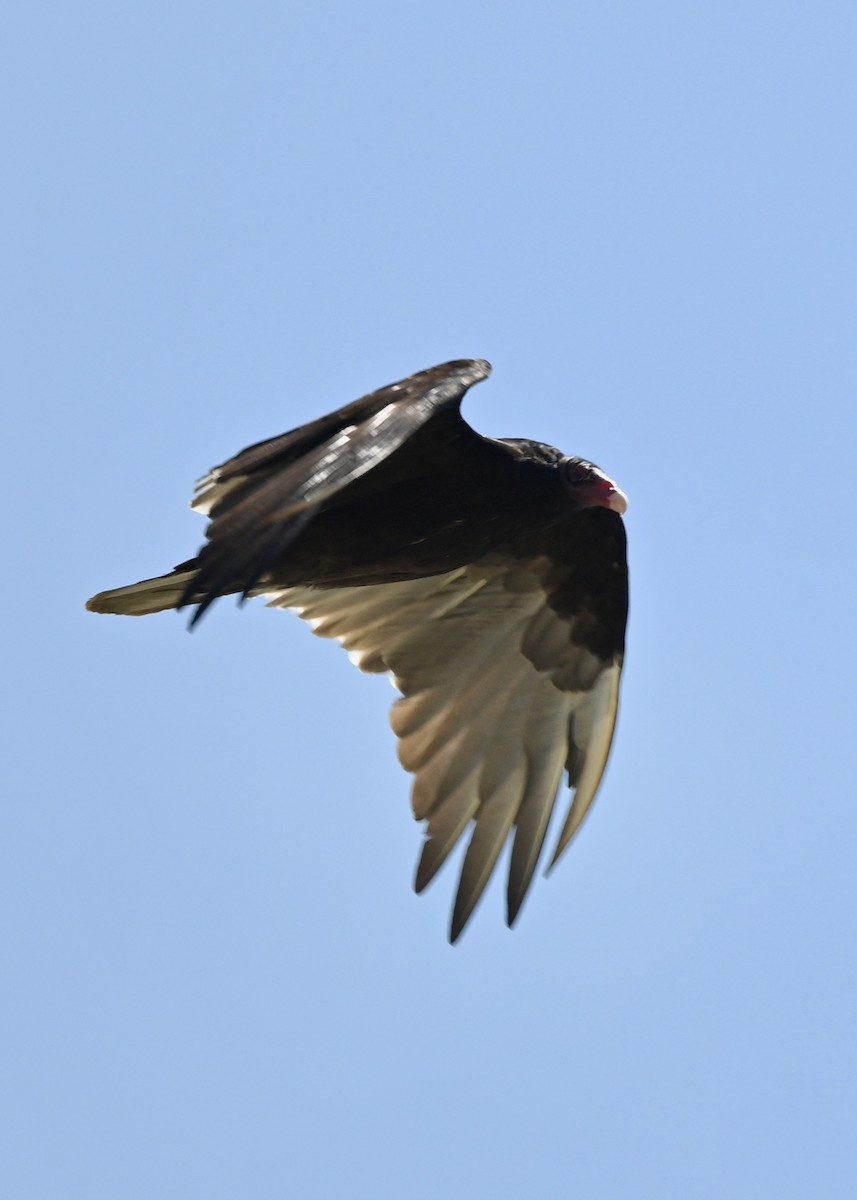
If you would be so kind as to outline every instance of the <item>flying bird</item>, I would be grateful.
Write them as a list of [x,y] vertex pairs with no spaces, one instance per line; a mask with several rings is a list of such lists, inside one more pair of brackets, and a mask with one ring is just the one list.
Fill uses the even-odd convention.
[[564,771],[574,795],[550,865],[557,861],[590,809],[604,772],[616,723],[628,601],[624,492],[596,465],[536,441],[481,437],[461,417],[460,404],[469,387],[490,375],[487,361],[467,358],[419,372],[279,437],[250,446],[199,480],[191,506],[211,518],[200,554],[162,576],[97,594],[86,606],[94,612],[139,615],[193,606],[192,626],[221,595],[265,596],[273,607],[295,610],[321,636],[337,638],[364,672],[389,672],[401,695],[390,712],[401,764],[415,776],[412,798],[414,816],[427,824],[414,887],[422,892],[467,830],[471,830],[452,915],[450,941],[459,938],[511,834],[506,915],[511,926],[531,885]]

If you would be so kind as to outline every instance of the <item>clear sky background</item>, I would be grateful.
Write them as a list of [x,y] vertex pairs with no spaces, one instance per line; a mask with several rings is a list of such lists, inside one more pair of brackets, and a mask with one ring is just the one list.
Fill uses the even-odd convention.
[[[33,3],[4,17],[4,510],[4,675],[9,698],[2,763],[2,1194],[16,1200],[331,1197],[805,1198],[854,1195],[856,778],[853,481],[857,383],[857,10],[852,2],[537,2]],[[417,898],[410,885],[420,841],[386,716],[393,693],[288,614],[221,602],[191,637],[176,614],[133,620],[85,613],[89,594],[166,570],[198,549],[204,523],[186,507],[195,477],[234,452],[413,371],[460,355],[489,357],[496,373],[465,400],[466,417],[485,434],[533,437],[595,459],[628,491],[632,605],[623,706],[613,758],[594,814],[556,873],[537,882],[514,933],[505,928],[496,880],[458,947],[445,941],[455,870]]]

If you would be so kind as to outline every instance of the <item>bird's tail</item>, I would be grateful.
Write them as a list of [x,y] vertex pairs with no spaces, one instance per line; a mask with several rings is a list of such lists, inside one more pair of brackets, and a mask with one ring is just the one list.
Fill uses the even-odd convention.
[[[180,604],[187,588],[197,572],[196,566],[193,570],[177,570],[160,577],[144,580],[133,584],[99,593],[87,601],[86,608],[93,612],[129,615],[144,615],[175,608]],[[186,603],[195,603],[192,597],[184,599]]]

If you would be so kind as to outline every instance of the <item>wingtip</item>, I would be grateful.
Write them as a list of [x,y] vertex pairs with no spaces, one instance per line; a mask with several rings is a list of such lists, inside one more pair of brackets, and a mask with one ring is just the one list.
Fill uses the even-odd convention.
[[578,807],[573,803],[559,837],[556,847],[544,872],[545,877],[551,874],[559,861],[577,835],[590,809],[593,796],[589,796],[586,804]]
[[[187,632],[192,632],[218,597],[206,597],[203,601],[197,604],[194,609],[188,620],[187,627]],[[177,607],[177,611],[182,611],[191,605],[192,601],[186,601]]]
[[492,372],[492,364],[484,359],[466,358],[451,361],[429,369],[421,374],[428,375],[438,373],[448,379],[453,379],[465,387],[469,387],[487,378]]
[[457,920],[453,916],[448,933],[448,941],[451,946],[455,946],[462,934],[469,918],[470,913],[464,920]]
[[509,929],[513,928],[520,914],[526,894],[526,892],[519,896],[507,895],[507,903],[506,924]]
[[484,894],[488,876],[479,883],[463,889],[460,881],[454,904],[449,933],[450,944],[455,944],[467,926]]
[[471,890],[467,892],[462,892],[461,882],[455,898],[449,929],[449,941],[452,946],[457,942],[472,916],[478,901],[481,896],[481,891],[475,893]]
[[469,376],[469,383],[474,383],[479,382],[489,377],[492,372],[492,365],[488,360],[482,359],[468,359],[463,361],[461,365],[465,369],[462,373],[465,378]]
[[558,844],[552,856],[544,869],[544,877],[546,878],[550,876],[570,843],[571,840]]

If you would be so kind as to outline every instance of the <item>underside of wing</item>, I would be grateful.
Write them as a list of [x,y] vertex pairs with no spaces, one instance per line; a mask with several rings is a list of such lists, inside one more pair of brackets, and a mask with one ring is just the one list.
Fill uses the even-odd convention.
[[574,617],[560,617],[549,607],[543,580],[548,562],[519,563],[497,557],[441,575],[401,582],[346,588],[293,587],[269,595],[271,605],[294,609],[321,635],[339,639],[357,665],[369,672],[390,672],[403,697],[394,704],[391,716],[402,764],[415,775],[412,800],[415,817],[426,822],[426,838],[415,881],[418,892],[429,883],[469,826],[472,830],[460,877],[450,932],[452,942],[460,935],[484,889],[510,833],[513,839],[507,899],[509,924],[515,919],[534,875],[564,770],[577,791],[556,855],[569,842],[591,804],[606,764],[618,704],[619,660],[604,661],[574,641]]

